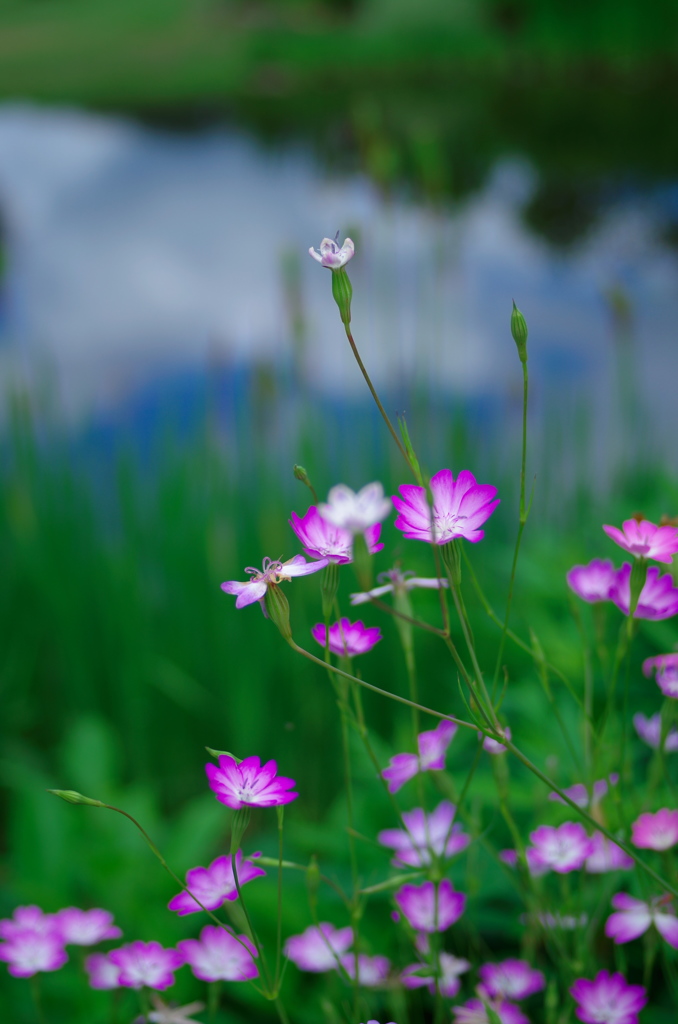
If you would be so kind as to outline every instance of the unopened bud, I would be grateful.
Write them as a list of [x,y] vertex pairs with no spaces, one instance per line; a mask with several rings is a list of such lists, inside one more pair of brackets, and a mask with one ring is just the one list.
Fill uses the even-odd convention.
[[302,482],[308,486],[310,486],[310,481],[306,470],[302,465],[295,464],[293,467],[293,473],[296,479]]
[[267,614],[277,627],[285,640],[290,640],[292,637],[289,614],[289,604],[286,597],[279,586],[269,582],[264,600]]
[[339,308],[341,319],[346,326],[350,324],[351,318],[352,285],[344,267],[332,270],[332,294]]
[[514,302],[511,317],[511,330],[512,336],[517,346],[520,360],[524,363],[527,362],[527,346],[528,330],[525,318]]
[[59,797],[72,804],[80,804],[101,807],[105,806],[102,802],[85,796],[76,791],[66,791],[53,789],[49,789],[48,792]]

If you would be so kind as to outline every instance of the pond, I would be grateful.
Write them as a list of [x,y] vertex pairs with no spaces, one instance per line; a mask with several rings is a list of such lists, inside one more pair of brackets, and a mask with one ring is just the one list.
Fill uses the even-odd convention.
[[347,347],[330,292],[329,275],[306,255],[326,234],[355,239],[353,325],[364,359],[392,409],[409,410],[428,392],[430,417],[455,404],[501,439],[507,418],[520,416],[520,368],[508,329],[513,298],[529,320],[534,434],[542,437],[554,415],[566,435],[575,414],[585,421],[587,465],[602,483],[630,450],[649,450],[676,465],[678,350],[678,255],[670,228],[678,219],[678,178],[633,178],[622,167],[573,195],[549,187],[529,159],[515,151],[498,157],[477,187],[460,198],[423,199],[404,186],[385,191],[364,173],[322,160],[305,141],[264,142],[242,128],[214,122],[188,131],[170,131],[117,116],[13,103],[0,107],[0,201],[7,263],[2,289],[0,358],[4,381],[31,386],[74,432],[151,421],[169,406],[180,421],[200,415],[207,384],[217,375],[232,403],[249,388],[264,402],[271,389],[294,405],[301,394],[325,407],[363,405],[364,385]]

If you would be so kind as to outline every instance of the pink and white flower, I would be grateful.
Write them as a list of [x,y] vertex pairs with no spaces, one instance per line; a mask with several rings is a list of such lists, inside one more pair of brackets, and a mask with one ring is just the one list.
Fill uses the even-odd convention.
[[230,755],[220,755],[218,759],[218,767],[209,762],[205,767],[209,785],[220,802],[233,809],[237,809],[247,806],[271,807],[289,803],[298,797],[298,792],[288,792],[296,784],[293,779],[277,775],[277,763],[272,759],[262,766],[259,757],[251,756],[238,763]]
[[310,926],[302,933],[288,938],[284,947],[285,954],[301,970],[318,973],[336,969],[342,957],[352,945],[354,937],[352,927],[336,929],[331,923],[323,922],[316,926]]
[[535,993],[544,989],[546,983],[543,973],[531,967],[528,962],[516,959],[508,959],[498,963],[490,963],[483,965],[479,968],[479,974],[481,981],[478,991],[483,996],[491,998],[502,998],[519,1000],[524,999]]
[[389,829],[381,831],[377,837],[379,844],[395,849],[396,855],[392,863],[396,866],[424,867],[432,863],[434,857],[441,858],[451,858],[469,845],[471,839],[454,820],[456,807],[447,801],[442,801],[432,813],[427,815],[423,809],[417,808],[403,813],[402,818],[406,829]]
[[[460,975],[472,968],[468,960],[456,957],[446,952],[440,952],[439,957],[440,976],[438,982],[440,994],[445,998],[452,998],[457,995],[461,987]],[[415,963],[405,967],[401,973],[400,980],[405,988],[412,989],[423,987],[427,987],[433,996],[437,990],[431,964]]]
[[[633,716],[633,724],[640,738],[653,749],[658,749],[660,743],[662,727],[661,713],[658,712],[648,718],[643,713],[638,713]],[[666,736],[663,748],[665,752],[675,752],[678,748],[678,730],[672,727]],[[675,693],[678,698],[678,685]]]
[[333,270],[338,270],[354,257],[354,242],[349,238],[345,239],[341,249],[338,244],[338,232],[335,239],[323,238],[318,251],[311,247],[308,249],[310,256],[324,267]]
[[[196,867],[189,870],[186,875],[186,884],[190,892],[184,890],[171,899],[167,907],[182,916],[199,911],[204,908],[211,911],[220,908],[226,900],[232,901],[238,898],[230,856],[219,856],[207,868]],[[265,870],[248,860],[243,860],[242,851],[238,850],[236,854],[236,868],[239,886],[243,885],[257,877],[265,876]]]
[[557,827],[543,825],[530,834],[530,839],[533,844],[535,861],[558,873],[568,873],[582,867],[587,858],[593,851],[593,845],[583,826],[578,823],[567,822]]
[[638,1012],[647,1004],[646,988],[636,985],[628,985],[623,975],[619,973],[610,974],[603,969],[594,980],[577,979],[570,989],[570,993],[578,1004],[576,1012],[578,1018],[586,1024],[639,1024]]
[[0,938],[10,940],[21,933],[28,930],[36,933],[45,934],[58,932],[58,921],[55,914],[47,914],[39,907],[35,905],[19,906],[15,908],[12,918],[0,920]]
[[38,931],[26,929],[15,933],[7,942],[0,943],[0,960],[8,963],[8,971],[13,977],[24,978],[31,977],[39,972],[49,972],[58,970],[65,964],[68,958],[59,934],[53,931]]
[[[366,627],[360,619],[353,623],[347,618],[343,618],[329,627],[329,650],[338,656],[344,656],[351,657],[369,652],[383,637],[379,627]],[[322,647],[326,647],[327,631],[325,624],[318,623],[311,630],[312,636]]]
[[109,959],[108,953],[95,953],[88,956],[85,960],[85,969],[89,977],[90,988],[100,990],[110,990],[120,987],[120,968]]
[[678,844],[678,810],[661,809],[655,813],[643,813],[633,822],[631,842],[638,848],[650,849],[658,851],[664,851]]
[[632,518],[623,522],[622,530],[612,526],[604,525],[603,529],[608,536],[623,549],[638,558],[652,559],[664,563],[671,564],[673,555],[678,551],[678,528],[670,526],[658,526],[649,521]]
[[[490,1019],[483,1003],[480,999],[471,999],[467,1003],[452,1008],[454,1019],[454,1024],[489,1024]],[[490,1002],[490,1006],[502,1024],[530,1024],[529,1020],[516,1005],[504,1000]]]
[[460,537],[474,543],[483,539],[484,533],[480,528],[501,501],[495,498],[498,489],[491,485],[478,485],[472,473],[466,470],[461,471],[455,481],[450,469],[442,469],[430,479],[430,488],[433,499],[433,509],[429,505],[425,488],[414,485],[402,485],[399,489],[401,497],[393,496],[392,501],[398,513],[395,523],[396,528],[402,530],[406,538],[417,539],[431,543],[444,544]]
[[585,864],[585,872],[597,874],[618,870],[631,870],[634,866],[634,861],[621,847],[607,839],[601,832],[595,832],[591,837],[592,851],[587,858]]
[[[529,873],[534,877],[539,877],[547,873],[551,869],[541,859],[536,849],[528,847],[525,850],[525,856]],[[500,860],[512,868],[516,868],[518,864],[518,852],[514,849],[505,849],[500,851],[498,855]]]
[[368,530],[385,519],[391,513],[391,504],[388,498],[384,498],[383,485],[379,482],[373,482],[366,485],[357,493],[342,483],[330,489],[327,502],[319,504],[318,511],[321,517],[334,526],[347,531],[354,535],[360,533],[366,534]]
[[382,771],[382,777],[388,781],[388,788],[391,793],[397,792],[405,783],[422,771],[431,770],[443,770],[445,766],[445,753],[458,728],[454,723],[442,719],[436,729],[420,733],[417,738],[419,754],[403,753],[395,755],[391,760],[388,767]]
[[[662,620],[678,614],[678,591],[670,574],[660,575],[657,566],[652,566],[647,569],[647,576],[633,618],[652,620]],[[629,615],[630,603],[630,587],[631,565],[625,562],[617,574],[617,582],[611,589],[610,598],[625,615]]]
[[[358,954],[358,980],[360,985],[364,987],[378,987],[387,979],[390,968],[390,961],[385,956],[369,956],[365,954]],[[355,956],[350,953],[341,957],[341,964],[345,972],[352,980],[355,976]]]
[[436,886],[431,880],[419,885],[409,884],[404,885],[394,893],[394,898],[403,914],[412,928],[419,932],[431,933],[444,931],[457,921],[463,914],[466,902],[466,895],[455,891],[449,879],[444,879]]
[[65,944],[72,944],[84,946],[95,945],[105,940],[119,938],[123,935],[121,929],[113,924],[113,914],[107,910],[95,908],[87,911],[72,907],[60,910],[55,916],[62,939]]
[[645,659],[642,666],[644,674],[649,678],[654,670],[656,674],[655,679],[661,691],[664,695],[675,699],[678,698],[678,653],[670,653]]
[[610,560],[595,559],[586,565],[575,565],[566,575],[567,583],[577,596],[590,603],[595,603],[610,600],[610,593],[617,580],[617,571]]
[[[581,782],[562,790],[577,806],[584,808],[595,807],[608,792],[609,785],[616,785],[619,779],[618,773],[612,773],[609,778],[595,781],[591,789]],[[551,792],[548,799],[565,804],[567,802],[556,792]]]
[[196,978],[208,982],[223,980],[230,981],[246,981],[257,977],[259,972],[253,958],[258,955],[255,946],[246,935],[236,937],[232,930],[207,924],[201,931],[199,939],[188,939],[177,942],[177,948],[185,963],[189,965]]
[[177,950],[164,948],[156,941],[147,942],[136,941],[108,952],[109,960],[119,968],[119,986],[138,989],[144,986],[157,990],[163,990],[175,984],[174,972],[184,964],[184,958]]
[[296,555],[285,562],[264,558],[261,570],[253,567],[246,567],[244,571],[251,575],[251,579],[245,582],[235,581],[228,581],[221,584],[221,589],[228,594],[237,595],[236,608],[240,609],[259,600],[265,614],[264,600],[268,586],[274,586],[295,577],[308,575],[317,572],[328,564],[329,559],[325,558],[308,563],[303,555]]
[[[323,559],[339,564],[347,564],[353,561],[353,532],[333,524],[321,516],[316,506],[311,506],[302,518],[293,512],[289,524],[302,544],[307,555],[312,558]],[[364,531],[365,540],[369,553],[373,554],[383,549],[384,544],[379,542],[381,531],[381,524],[377,522]]]
[[[484,750],[492,755],[498,755],[506,752],[506,746],[495,739],[478,731],[478,740],[482,739],[482,745]],[[507,726],[503,729],[503,733],[506,740],[510,741],[512,737],[510,728]]]
[[[423,578],[415,576],[410,570],[403,572],[396,568],[378,574],[377,579],[380,585],[366,592],[354,593],[350,595],[350,604],[355,605],[369,602],[370,600],[379,598],[391,592],[401,592],[405,593],[415,588],[432,589],[441,589],[449,586],[448,580],[440,578]],[[390,581],[384,584],[382,580]]]
[[607,920],[604,933],[617,944],[629,942],[640,936],[653,924],[668,944],[678,949],[678,919],[670,903],[670,898],[665,896],[653,898],[649,903],[635,898],[623,892],[613,896],[611,902],[616,911]]

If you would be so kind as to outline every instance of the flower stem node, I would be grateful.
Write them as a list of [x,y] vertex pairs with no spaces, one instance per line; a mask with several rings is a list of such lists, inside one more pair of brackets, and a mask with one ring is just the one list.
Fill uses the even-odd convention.
[[333,271],[332,276],[332,291],[333,297],[339,309],[341,320],[347,327],[351,321],[351,313],[352,285],[345,269],[342,267]]
[[528,330],[525,318],[514,302],[511,317],[511,330],[512,336],[517,346],[519,357],[522,363],[527,363],[527,346]]
[[266,612],[269,617],[277,627],[284,639],[288,641],[292,639],[292,633],[290,623],[290,612],[288,600],[278,585],[269,582],[264,599]]

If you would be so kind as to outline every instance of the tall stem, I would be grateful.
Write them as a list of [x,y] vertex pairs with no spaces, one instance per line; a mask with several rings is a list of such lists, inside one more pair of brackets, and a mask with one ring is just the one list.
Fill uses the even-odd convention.
[[389,417],[384,408],[374,387],[354,341],[351,330],[348,324],[344,324],[347,337],[357,363],[366,382],[379,411],[391,435],[411,472],[416,480],[417,474],[405,449]]

